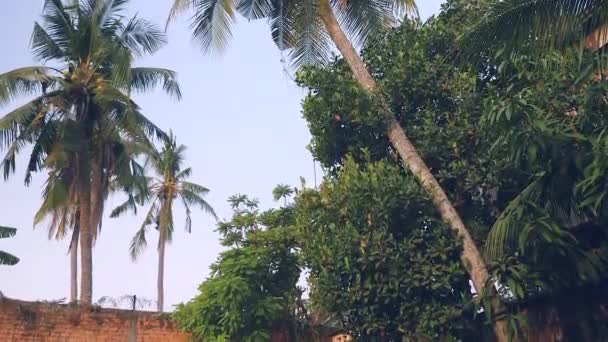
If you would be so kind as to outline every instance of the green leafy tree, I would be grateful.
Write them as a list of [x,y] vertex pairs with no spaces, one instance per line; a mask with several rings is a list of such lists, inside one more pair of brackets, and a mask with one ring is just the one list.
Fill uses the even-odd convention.
[[146,118],[129,96],[132,92],[148,90],[156,85],[162,85],[163,89],[178,99],[181,95],[175,79],[175,73],[167,69],[130,67],[135,58],[154,53],[166,43],[162,32],[149,22],[136,16],[129,19],[123,14],[127,0],[108,0],[74,1],[45,0],[42,24],[35,24],[32,36],[32,53],[46,65],[20,68],[0,75],[0,106],[19,96],[37,94],[36,98],[5,115],[0,121],[0,148],[7,150],[2,166],[6,178],[15,168],[16,155],[27,145],[33,146],[25,175],[28,184],[31,173],[44,169],[45,165],[57,161],[73,163],[77,188],[81,253],[81,303],[91,305],[92,289],[92,240],[103,211],[104,189],[110,178],[112,169],[106,162],[111,161],[111,145],[103,142],[109,131],[135,141],[146,142],[153,136],[164,138],[165,134]]
[[358,164],[348,157],[335,179],[325,179],[319,191],[305,190],[298,200],[297,225],[303,235],[302,249],[306,265],[310,267],[311,297],[317,311],[335,315],[353,335],[365,340],[430,340],[437,341],[455,337],[464,340],[472,337],[473,313],[467,303],[471,298],[468,276],[459,261],[462,245],[449,229],[437,218],[432,203],[416,181],[393,164],[385,162]]
[[152,153],[147,159],[159,178],[148,178],[148,188],[146,192],[139,192],[112,211],[111,217],[117,217],[131,209],[135,209],[138,202],[151,202],[150,207],[145,217],[142,225],[132,240],[130,253],[134,261],[147,246],[146,234],[150,226],[157,230],[159,235],[158,242],[157,309],[162,312],[164,307],[164,270],[165,248],[173,239],[174,227],[173,212],[175,201],[180,200],[186,210],[186,230],[189,234],[192,228],[191,209],[195,206],[216,218],[213,208],[203,198],[210,190],[198,184],[187,181],[192,172],[191,168],[183,168],[185,145],[177,145],[174,135],[170,134],[161,151]]
[[[482,128],[479,123],[484,114],[480,106],[481,94],[488,80],[479,78],[480,74],[488,78],[497,77],[494,69],[483,75],[484,66],[472,66],[458,61],[458,50],[454,43],[460,29],[466,26],[466,19],[474,9],[462,6],[460,1],[449,1],[439,16],[422,25],[414,21],[406,21],[398,28],[376,35],[370,39],[362,54],[366,63],[375,75],[383,75],[377,79],[384,92],[390,96],[390,105],[400,119],[400,123],[420,148],[419,151],[467,224],[476,243],[482,245],[489,230],[499,213],[517,191],[525,186],[527,178],[505,158],[494,155],[490,148],[498,137],[495,131]],[[396,160],[395,152],[386,137],[378,133],[378,128],[382,123],[371,100],[363,94],[349,74],[349,70],[342,60],[338,59],[324,68],[307,68],[298,74],[297,83],[309,91],[303,102],[303,112],[312,136],[310,147],[314,157],[332,174],[336,174],[348,155],[361,162],[366,160],[368,154],[371,161]],[[500,86],[506,88],[508,83]]]
[[272,329],[287,330],[293,339],[296,335],[298,326],[296,322],[302,311],[300,292],[296,286],[300,273],[300,268],[297,253],[298,243],[297,232],[293,226],[294,220],[293,205],[289,204],[281,208],[260,212],[257,201],[244,195],[235,195],[228,200],[235,211],[230,221],[222,222],[218,224],[222,244],[231,248],[221,253],[218,259],[211,267],[211,276],[200,285],[198,295],[187,303],[178,305],[174,317],[180,327],[192,332],[197,339],[217,341],[270,341]]
[[[405,13],[416,12],[414,0],[375,1],[308,0],[302,1],[211,1],[175,0],[168,20],[185,10],[193,9],[195,13],[192,24],[194,37],[205,51],[212,47],[219,48],[225,46],[230,36],[230,25],[234,23],[238,12],[248,19],[267,19],[270,25],[273,39],[281,50],[288,50],[291,60],[296,67],[327,62],[332,49],[332,42],[342,55],[363,95],[371,97],[373,106],[380,110],[373,111],[379,115],[379,129],[376,133],[385,135],[392,148],[402,160],[404,166],[418,179],[429,194],[442,218],[463,240],[464,245],[462,259],[477,289],[481,290],[488,277],[488,271],[484,260],[468,230],[451,201],[399,123],[398,118],[388,105],[376,81],[355,49],[356,43],[365,42],[369,35],[380,29],[388,27],[397,22],[395,14],[401,16]],[[497,333],[500,341],[506,341],[506,336],[501,332],[505,330],[498,322]]]
[[[524,188],[518,191],[498,217],[488,235],[486,245],[486,258],[492,262],[494,278],[505,284],[503,297],[520,304],[538,297],[548,297],[547,301],[561,308],[559,314],[565,317],[575,310],[571,307],[564,307],[560,298],[573,291],[581,291],[585,293],[577,302],[588,301],[589,305],[581,311],[572,328],[562,333],[570,340],[602,340],[606,335],[605,316],[597,311],[601,296],[608,270],[608,236],[604,228],[606,219],[605,186],[605,116],[608,110],[606,103],[608,83],[594,73],[603,62],[591,53],[580,53],[577,47],[559,52],[545,52],[541,55],[521,56],[514,60],[506,58],[498,64],[501,72],[495,80],[489,83],[483,105],[485,114],[480,124],[498,134],[496,145],[501,147],[499,153],[528,177]],[[564,67],[555,68],[556,64]]]
[[[486,260],[491,264],[492,278],[501,284],[501,295],[517,313],[534,298],[541,296],[551,305],[560,306],[568,293],[582,293],[581,302],[596,302],[606,275],[604,221],[605,185],[605,143],[606,81],[593,75],[602,62],[590,53],[580,54],[576,47],[557,53],[546,53],[513,59],[508,56],[481,55],[474,63],[462,59],[456,39],[479,8],[470,3],[451,0],[444,5],[441,14],[422,25],[405,21],[401,27],[373,37],[364,48],[363,57],[384,91],[390,98],[390,104],[429,165],[463,217],[478,244],[486,244]],[[394,160],[394,153],[385,137],[378,135],[370,101],[362,97],[343,62],[338,60],[325,68],[310,68],[299,74],[299,83],[311,90],[303,105],[303,112],[312,133],[311,149],[315,157],[336,176],[344,166],[345,157],[350,154],[358,162],[366,162],[361,148],[368,147],[371,160]],[[594,314],[594,319],[574,319],[580,323],[596,322],[605,316]],[[566,307],[560,314],[572,315]]]
[[[583,66],[597,63],[591,55],[578,56],[574,50],[566,54],[549,54],[538,63],[534,58],[524,58],[504,64],[505,71],[517,78],[518,82],[514,83],[498,97],[488,97],[484,103],[487,114],[482,122],[499,134],[497,143],[505,146],[504,153],[522,171],[530,175],[528,183],[509,203],[498,218],[488,236],[486,247],[487,257],[494,260],[511,255],[542,275],[537,285],[554,291],[584,284],[601,282],[606,275],[605,232],[596,230],[603,225],[606,215],[605,188],[605,134],[607,106],[605,98],[608,82],[594,79],[593,68]],[[557,70],[547,66],[556,63],[566,65],[567,69]],[[547,273],[548,262],[562,265]],[[488,86],[489,94],[502,85],[498,83]],[[519,286],[518,296],[526,297],[525,289]]]
[[[0,250],[0,265],[14,265],[18,263],[19,262],[19,258],[11,254],[4,251]],[[13,237],[16,233],[16,229],[15,228],[5,227],[0,226],[0,239]]]

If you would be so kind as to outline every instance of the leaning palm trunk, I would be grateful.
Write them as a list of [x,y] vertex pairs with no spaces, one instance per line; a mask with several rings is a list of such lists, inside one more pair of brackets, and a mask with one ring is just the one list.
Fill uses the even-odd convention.
[[[76,303],[78,298],[78,273],[77,269],[78,259],[78,253],[79,231],[79,226],[78,222],[76,222],[73,229],[69,252],[70,254],[70,303]],[[78,213],[76,220],[78,221]]]
[[157,288],[157,312],[163,312],[164,308],[164,270],[165,248],[165,244],[166,242],[164,236],[165,236],[164,232],[159,230],[158,260]]
[[[420,181],[423,187],[428,193],[440,214],[443,221],[463,239],[463,252],[461,256],[461,260],[469,274],[477,291],[482,291],[489,277],[488,271],[484,260],[462,220],[444,191],[422,159],[396,119],[391,115],[387,120],[386,133],[391,143],[405,164],[416,178]],[[355,79],[369,95],[377,92],[377,84],[367,69],[365,65],[340,26],[335,16],[328,0],[321,0],[321,16],[328,32],[335,45],[341,53],[351,69]],[[504,322],[500,321],[495,326],[495,332],[499,341],[507,341],[507,337]]]

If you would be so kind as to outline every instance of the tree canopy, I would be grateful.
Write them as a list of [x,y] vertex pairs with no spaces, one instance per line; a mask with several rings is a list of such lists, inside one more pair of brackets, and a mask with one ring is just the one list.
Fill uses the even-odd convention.
[[389,340],[418,339],[439,340],[451,337],[465,338],[473,326],[473,317],[470,287],[466,273],[460,265],[461,244],[451,231],[442,224],[428,198],[412,176],[406,175],[396,165],[382,161],[359,165],[349,156],[335,179],[326,180],[319,191],[305,190],[298,201],[298,226],[301,230],[303,255],[310,272],[311,297],[313,310],[330,316],[335,315],[354,336],[364,339],[383,338]]
[[[300,264],[296,252],[298,239],[294,225],[293,203],[280,208],[260,212],[257,200],[241,195],[234,195],[229,200],[234,212],[230,220],[217,224],[222,244],[231,248],[221,253],[216,262],[210,266],[211,276],[199,286],[199,294],[187,303],[179,305],[174,314],[179,326],[191,332],[200,340],[225,341],[269,341],[273,328],[287,330],[293,337],[297,332],[297,315],[302,313],[301,293],[296,284],[300,275]],[[280,192],[280,185],[275,192]]]

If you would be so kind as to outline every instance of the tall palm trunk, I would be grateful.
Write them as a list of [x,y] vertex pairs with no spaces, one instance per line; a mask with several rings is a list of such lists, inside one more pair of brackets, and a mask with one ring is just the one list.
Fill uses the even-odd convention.
[[90,203],[90,225],[92,242],[96,240],[97,235],[101,222],[103,211],[104,198],[102,161],[100,156],[96,155],[91,161],[91,180]]
[[77,212],[76,217],[76,222],[73,229],[69,252],[70,254],[70,303],[76,303],[78,299],[78,269],[77,271],[78,263],[78,253],[79,233],[79,229],[78,218],[79,214]]
[[159,231],[158,257],[158,263],[157,286],[157,312],[163,312],[164,308],[164,270],[165,248],[166,241],[165,237],[165,233],[162,228]]
[[[405,164],[416,178],[420,181],[423,187],[428,193],[440,214],[443,221],[463,239],[463,252],[461,256],[461,260],[469,274],[477,291],[482,291],[489,276],[486,264],[465,225],[444,191],[422,159],[398,122],[392,114],[388,119],[386,133],[391,143]],[[369,95],[377,92],[377,84],[340,26],[335,16],[328,0],[320,0],[320,6],[321,16],[331,38],[351,69],[355,79]],[[499,321],[495,326],[495,332],[499,341],[508,341],[504,321]]]
[[91,186],[89,160],[83,155],[79,155],[79,197],[80,219],[80,236],[81,258],[81,285],[80,301],[82,305],[92,305],[92,248],[91,211]]

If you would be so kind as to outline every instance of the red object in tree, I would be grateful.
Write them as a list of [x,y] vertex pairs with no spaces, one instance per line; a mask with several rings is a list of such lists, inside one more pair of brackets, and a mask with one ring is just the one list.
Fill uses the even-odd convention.
[[338,114],[336,114],[335,117],[336,121],[341,121],[341,116]]

